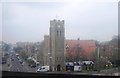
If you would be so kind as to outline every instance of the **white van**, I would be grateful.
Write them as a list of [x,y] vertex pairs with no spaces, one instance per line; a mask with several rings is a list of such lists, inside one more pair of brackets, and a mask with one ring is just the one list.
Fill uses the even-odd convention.
[[48,72],[50,70],[49,66],[40,66],[42,67],[38,68],[36,72]]
[[78,72],[82,71],[82,67],[80,66],[74,66],[74,71]]

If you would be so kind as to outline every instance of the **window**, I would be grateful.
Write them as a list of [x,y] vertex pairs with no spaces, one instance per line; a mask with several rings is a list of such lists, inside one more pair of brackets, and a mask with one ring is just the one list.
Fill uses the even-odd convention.
[[57,36],[61,36],[61,31],[57,31]]
[[59,35],[59,31],[57,31],[57,37]]

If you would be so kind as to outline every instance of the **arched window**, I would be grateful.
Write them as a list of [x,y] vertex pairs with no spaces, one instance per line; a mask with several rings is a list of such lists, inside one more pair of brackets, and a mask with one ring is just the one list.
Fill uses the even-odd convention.
[[61,31],[57,31],[57,36],[60,37],[61,35]]
[[57,31],[57,37],[59,35],[59,31]]

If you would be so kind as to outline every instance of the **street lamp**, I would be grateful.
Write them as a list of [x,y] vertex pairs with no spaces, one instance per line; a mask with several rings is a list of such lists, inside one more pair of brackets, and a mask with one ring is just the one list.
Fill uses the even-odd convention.
[[99,63],[100,65],[100,60],[99,55],[100,57],[99,48],[98,46],[98,52],[97,50],[98,54],[98,72],[100,72],[100,66]]
[[36,51],[35,55],[36,63],[36,72],[37,70],[37,53],[38,49],[36,47],[35,51]]
[[96,42],[97,50],[97,57],[98,61],[97,64],[98,72],[100,72],[100,43],[98,42]]

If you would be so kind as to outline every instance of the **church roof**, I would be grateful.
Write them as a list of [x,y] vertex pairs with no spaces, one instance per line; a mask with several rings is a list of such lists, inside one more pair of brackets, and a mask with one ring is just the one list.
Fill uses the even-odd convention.
[[[90,56],[92,52],[94,52],[96,48],[96,45],[94,40],[65,40],[65,42],[66,48],[73,49],[77,48],[78,47],[82,48],[84,51],[84,53],[83,54],[87,56]],[[74,50],[75,51],[74,49],[72,52],[71,50],[72,54],[75,54]]]

